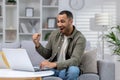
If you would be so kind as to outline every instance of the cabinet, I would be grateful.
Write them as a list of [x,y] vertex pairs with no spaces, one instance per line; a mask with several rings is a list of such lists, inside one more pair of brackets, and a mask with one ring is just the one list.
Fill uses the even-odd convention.
[[17,5],[16,4],[12,4],[11,2],[11,4],[6,1],[8,0],[3,0],[3,41],[6,42],[13,42],[17,40],[18,40],[18,36],[17,32],[18,24],[17,26],[18,20],[17,16],[18,17],[17,15],[18,13],[17,9]]
[[59,7],[58,9],[59,4],[58,6],[59,1],[58,3],[59,0],[43,0],[42,5],[42,23],[41,21],[42,25],[42,38],[43,42],[45,40],[47,40],[47,36],[55,29],[57,28],[56,25],[56,17],[58,13],[59,9],[58,11]]
[[41,40],[43,41],[47,40],[49,33],[55,29],[56,29],[56,18],[58,11],[59,6],[58,3],[59,0],[14,0],[17,2],[15,3],[8,3],[8,0],[0,0],[0,42],[12,42],[24,40],[30,40],[32,39],[32,35],[37,32],[40,33],[41,33]]
[[33,33],[38,32],[40,32],[40,26],[41,22],[40,24],[41,17],[40,19],[41,8],[39,7],[43,6],[41,4],[41,0],[18,0],[18,5],[19,9],[18,7],[19,13],[18,17],[19,15],[18,19],[19,18],[18,20],[19,22],[19,40],[31,40],[32,37],[31,37]]

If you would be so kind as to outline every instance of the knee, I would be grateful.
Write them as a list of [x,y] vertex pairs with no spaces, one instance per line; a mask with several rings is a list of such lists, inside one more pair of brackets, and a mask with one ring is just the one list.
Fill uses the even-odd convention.
[[68,73],[73,74],[79,74],[80,72],[79,68],[76,66],[70,66],[68,69]]

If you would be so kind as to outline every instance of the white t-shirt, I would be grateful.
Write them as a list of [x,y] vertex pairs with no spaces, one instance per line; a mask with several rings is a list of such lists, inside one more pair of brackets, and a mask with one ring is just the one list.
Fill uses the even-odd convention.
[[62,45],[60,53],[58,58],[58,62],[64,61],[65,59],[65,52],[68,45],[68,37],[66,36],[64,36],[64,41]]

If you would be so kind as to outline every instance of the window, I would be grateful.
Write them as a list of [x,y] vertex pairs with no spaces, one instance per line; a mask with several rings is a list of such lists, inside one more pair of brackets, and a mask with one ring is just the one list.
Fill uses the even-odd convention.
[[[78,30],[80,30],[85,36],[88,41],[90,41],[92,47],[97,47],[98,41],[98,40],[101,41],[101,39],[99,38],[101,34],[101,32],[94,31],[90,30],[89,26],[90,28],[90,22],[89,21],[91,17],[92,19],[95,15],[97,13],[101,12],[101,7],[99,6],[102,6],[98,3],[99,4],[94,4],[94,6],[92,5],[89,6],[91,7],[88,7],[85,9],[78,11],[76,11],[76,15],[74,16],[75,18],[75,24]],[[116,23],[116,5],[115,1],[109,1],[105,2],[104,0],[103,11],[106,12],[113,14],[112,15],[113,25],[117,24]],[[105,45],[105,54],[108,54],[109,52],[109,51],[106,44]]]

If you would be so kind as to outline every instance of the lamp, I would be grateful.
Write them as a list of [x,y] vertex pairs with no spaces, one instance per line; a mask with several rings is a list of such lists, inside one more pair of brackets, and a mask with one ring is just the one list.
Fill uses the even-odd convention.
[[103,32],[102,33],[102,53],[101,54],[103,60],[104,58],[104,40],[103,35],[104,37],[104,31],[108,30],[107,29],[107,26],[109,26],[111,21],[110,16],[110,14],[108,13],[98,13],[100,14],[95,14],[95,23],[98,28],[99,26],[99,31]]

